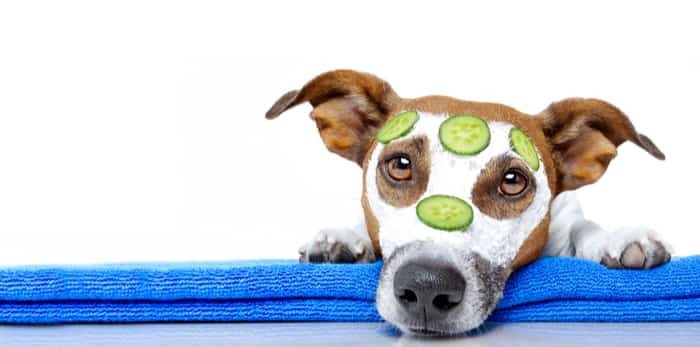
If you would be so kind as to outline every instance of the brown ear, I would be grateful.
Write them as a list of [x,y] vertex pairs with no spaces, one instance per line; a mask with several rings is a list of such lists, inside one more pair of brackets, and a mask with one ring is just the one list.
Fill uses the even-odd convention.
[[558,173],[559,191],[572,190],[597,181],[603,174],[607,168],[609,163],[617,154],[616,148],[625,141],[629,141],[637,145],[658,159],[663,160],[665,156],[648,137],[638,133],[627,116],[614,106],[602,100],[592,99],[570,98],[552,104],[538,116],[541,120],[544,133],[548,139],[551,146],[553,159]]
[[329,150],[361,165],[372,141],[378,130],[389,116],[388,111],[399,98],[388,83],[372,75],[349,70],[336,70],[321,74],[309,82],[300,90],[293,90],[283,95],[266,113],[266,119],[273,119],[290,108],[307,101],[314,107],[311,116],[316,123],[321,137]]

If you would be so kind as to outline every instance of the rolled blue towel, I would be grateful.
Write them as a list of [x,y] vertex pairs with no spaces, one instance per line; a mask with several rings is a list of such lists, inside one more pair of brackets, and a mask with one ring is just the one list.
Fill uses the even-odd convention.
[[[373,304],[381,263],[367,264],[300,264],[295,261],[261,260],[212,263],[155,263],[78,266],[36,266],[0,268],[0,323],[39,324],[98,322],[250,321],[381,321]],[[490,319],[496,321],[675,321],[700,320],[700,255],[672,260],[669,264],[652,270],[609,270],[598,264],[573,258],[543,258],[515,273],[508,282],[503,299]]]

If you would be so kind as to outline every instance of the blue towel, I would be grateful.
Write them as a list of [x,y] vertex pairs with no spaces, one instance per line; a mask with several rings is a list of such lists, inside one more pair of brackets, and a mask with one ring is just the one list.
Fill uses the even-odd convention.
[[[267,260],[214,263],[160,263],[83,266],[40,266],[0,268],[0,323],[27,324],[90,322],[251,321],[381,321],[374,305],[375,290],[381,263],[356,265],[346,264],[299,264],[294,261]],[[700,255],[675,260],[657,269],[643,271],[627,270],[609,270],[598,264],[573,258],[544,258],[515,273],[507,284],[504,298],[490,319],[494,321],[677,321],[700,320]]]

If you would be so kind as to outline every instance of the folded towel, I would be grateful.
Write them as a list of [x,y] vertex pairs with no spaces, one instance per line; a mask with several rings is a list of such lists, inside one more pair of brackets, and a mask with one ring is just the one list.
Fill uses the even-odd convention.
[[[83,266],[41,266],[0,268],[0,323],[41,324],[85,322],[247,321],[381,321],[373,304],[378,276],[382,264],[299,264],[294,261],[267,260],[214,263],[160,263]],[[496,321],[659,321],[700,320],[700,255],[675,260],[657,269],[641,271],[627,270],[609,270],[598,264],[573,258],[544,258],[515,273],[507,284],[504,298],[490,319]]]

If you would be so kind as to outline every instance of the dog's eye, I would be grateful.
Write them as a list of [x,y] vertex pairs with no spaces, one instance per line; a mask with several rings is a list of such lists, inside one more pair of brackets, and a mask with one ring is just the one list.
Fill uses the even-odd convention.
[[523,173],[518,170],[512,169],[506,171],[503,177],[499,187],[499,191],[504,195],[509,196],[515,196],[523,192],[527,188],[528,184],[528,179]]
[[412,176],[411,162],[409,158],[405,156],[400,156],[393,158],[388,161],[386,170],[389,176],[395,180],[400,181],[409,180]]

